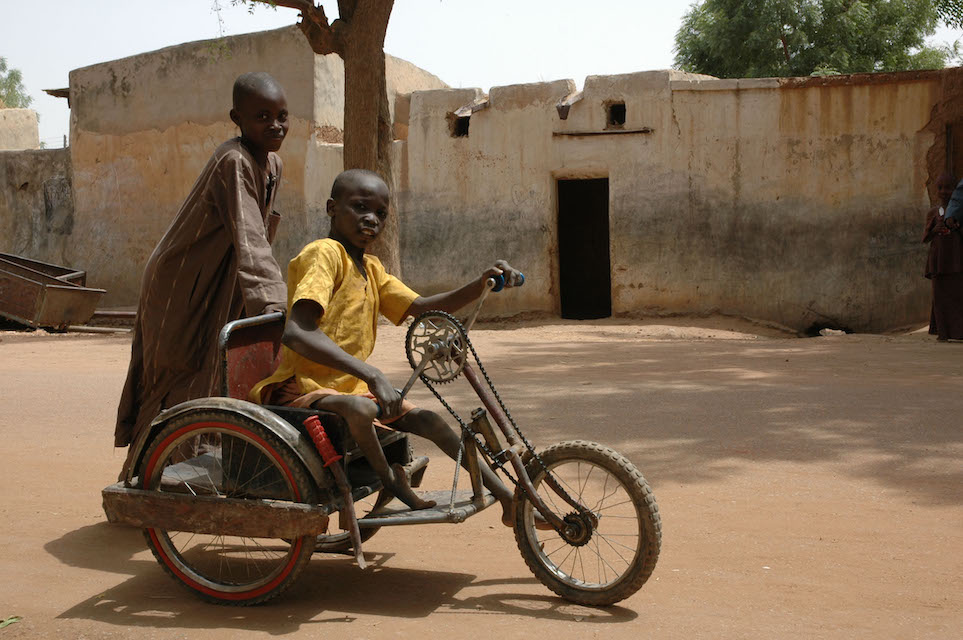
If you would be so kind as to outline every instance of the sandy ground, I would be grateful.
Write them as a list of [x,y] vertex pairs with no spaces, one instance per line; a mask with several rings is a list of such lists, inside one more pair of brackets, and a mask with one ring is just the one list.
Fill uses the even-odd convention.
[[[113,418],[129,355],[129,337],[0,332],[0,422],[8,461],[0,467],[4,501],[0,505],[0,618],[21,617],[0,632],[4,638],[252,638],[273,636],[351,638],[437,637],[676,638],[952,638],[963,630],[963,483],[963,399],[963,344],[938,344],[925,334],[797,339],[726,320],[684,321],[481,325],[472,335],[480,354],[520,424],[539,446],[577,437],[592,439],[619,449],[640,467],[656,493],[665,527],[662,556],[651,580],[632,598],[605,610],[567,604],[533,580],[494,508],[460,525],[433,525],[382,530],[365,547],[373,568],[363,573],[346,557],[316,556],[297,584],[279,600],[262,607],[239,609],[204,604],[179,587],[155,563],[138,531],[105,523],[98,492],[116,476],[124,455],[111,447]],[[374,359],[399,383],[407,377],[401,330],[385,327]],[[442,489],[450,483],[451,464],[439,453],[432,457],[426,488]],[[463,410],[477,406],[461,380],[443,389]],[[438,406],[422,387],[413,398],[428,407]]]

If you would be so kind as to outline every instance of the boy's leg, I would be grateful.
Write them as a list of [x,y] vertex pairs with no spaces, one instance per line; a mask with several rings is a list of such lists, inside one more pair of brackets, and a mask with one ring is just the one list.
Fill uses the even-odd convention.
[[334,412],[342,416],[347,423],[350,431],[362,452],[389,491],[413,509],[421,509],[433,507],[436,502],[422,499],[411,489],[404,471],[400,465],[389,465],[385,456],[373,424],[377,411],[377,406],[370,400],[359,396],[343,395],[329,395],[316,401],[311,405],[317,409],[322,409]]
[[[392,427],[423,437],[430,440],[452,459],[456,461],[461,445],[461,438],[445,421],[440,415],[429,410],[416,408],[392,423]],[[486,464],[479,465],[484,485],[500,503],[503,509],[502,521],[511,527],[513,515],[513,493]],[[468,462],[463,457],[462,466],[468,470]]]

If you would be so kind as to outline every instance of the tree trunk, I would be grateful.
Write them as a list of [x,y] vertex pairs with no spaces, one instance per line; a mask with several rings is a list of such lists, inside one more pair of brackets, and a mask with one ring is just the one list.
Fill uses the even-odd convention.
[[[343,57],[345,74],[344,151],[344,169],[361,168],[375,171],[381,175],[394,193],[391,159],[393,136],[387,94],[385,71],[384,42],[388,22],[393,5],[393,0],[351,0],[339,2],[339,10],[347,25],[344,41]],[[400,244],[397,208],[393,205],[386,227],[372,249],[392,274],[400,275]]]
[[[339,18],[330,25],[321,5],[315,6],[312,0],[253,0],[296,9],[301,12],[302,19],[299,25],[315,54],[337,53],[343,60],[345,76],[344,93],[344,126],[343,169],[360,168],[377,171],[395,194],[391,166],[391,152],[393,137],[386,87],[384,45],[386,31],[394,0],[338,0]],[[386,227],[372,249],[391,273],[400,276],[399,226],[396,207],[392,206]]]

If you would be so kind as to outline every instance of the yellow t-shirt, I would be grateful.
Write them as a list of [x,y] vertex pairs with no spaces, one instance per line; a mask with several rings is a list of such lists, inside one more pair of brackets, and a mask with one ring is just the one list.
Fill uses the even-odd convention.
[[[347,353],[363,361],[369,357],[375,345],[379,312],[396,325],[403,321],[412,302],[420,296],[387,272],[378,258],[366,254],[363,259],[367,280],[362,275],[342,245],[336,240],[325,238],[310,243],[289,263],[287,279],[288,287],[287,314],[298,300],[313,300],[324,309],[317,326]],[[281,382],[295,376],[301,394],[327,387],[348,394],[367,393],[367,385],[353,375],[313,362],[282,345],[280,365],[273,375],[255,385],[250,394],[252,401],[259,402],[261,391],[266,385]]]

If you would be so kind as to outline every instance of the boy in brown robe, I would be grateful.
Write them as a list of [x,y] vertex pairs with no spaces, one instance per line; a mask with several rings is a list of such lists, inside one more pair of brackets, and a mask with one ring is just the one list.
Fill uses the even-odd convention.
[[963,188],[963,181],[958,186],[954,177],[944,173],[937,181],[937,189],[942,206],[935,207],[929,211],[922,241],[930,243],[925,274],[932,282],[932,301],[929,334],[936,334],[938,341],[963,340],[963,238],[958,220],[948,214],[955,187],[958,192]]
[[[277,154],[289,127],[285,92],[270,74],[259,72],[243,74],[234,83],[231,119],[240,129],[241,135],[218,146],[177,215],[151,255],[145,269],[134,330],[130,366],[118,410],[115,438],[117,448],[129,445],[162,409],[215,392],[218,374],[217,335],[225,323],[241,317],[286,310],[286,286],[270,245],[280,216],[272,209],[283,166]],[[129,451],[121,476],[132,462]]]

